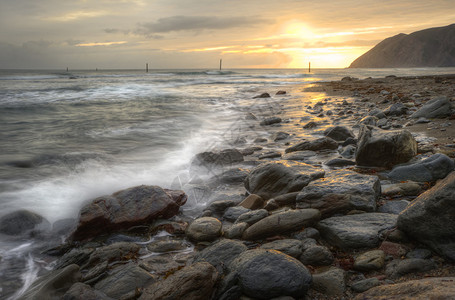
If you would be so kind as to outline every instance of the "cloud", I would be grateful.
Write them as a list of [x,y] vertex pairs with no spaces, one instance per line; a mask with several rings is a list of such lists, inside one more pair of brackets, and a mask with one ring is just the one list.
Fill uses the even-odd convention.
[[173,16],[159,19],[155,22],[139,23],[137,28],[134,32],[139,35],[150,36],[150,35],[167,33],[181,31],[190,31],[213,30],[219,30],[249,26],[254,26],[263,23],[270,22],[266,20],[258,17],[245,17],[241,16],[237,17],[225,17],[203,16]]
[[75,46],[80,47],[88,47],[99,46],[103,46],[120,45],[125,44],[128,42],[126,41],[120,41],[116,42],[102,42],[84,43],[80,43],[75,45]]

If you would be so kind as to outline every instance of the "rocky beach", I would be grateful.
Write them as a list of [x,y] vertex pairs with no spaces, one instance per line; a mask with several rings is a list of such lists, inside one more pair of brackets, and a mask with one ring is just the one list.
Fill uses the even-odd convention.
[[[455,299],[455,101],[455,75],[399,77],[391,76],[361,79],[346,77],[339,81],[317,83],[300,90],[265,89],[258,92],[253,104],[237,108],[238,119],[223,136],[224,145],[210,148],[194,156],[185,175],[177,175],[169,189],[146,183],[87,201],[80,210],[78,219],[59,220],[53,224],[34,212],[23,210],[7,214],[0,219],[0,234],[49,241],[41,250],[43,260],[56,262],[21,293],[18,299],[233,299],[431,299]],[[11,291],[20,287],[17,282],[10,282]],[[300,98],[290,97],[293,92],[305,95]],[[57,232],[67,237],[62,243]],[[202,207],[196,203],[208,203]]]

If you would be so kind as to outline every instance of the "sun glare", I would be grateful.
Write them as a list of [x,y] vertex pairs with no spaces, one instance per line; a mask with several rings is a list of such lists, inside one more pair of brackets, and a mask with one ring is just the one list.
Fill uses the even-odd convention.
[[284,30],[284,35],[286,36],[304,39],[312,39],[315,35],[307,26],[306,24],[300,22],[292,21],[284,25],[285,29]]

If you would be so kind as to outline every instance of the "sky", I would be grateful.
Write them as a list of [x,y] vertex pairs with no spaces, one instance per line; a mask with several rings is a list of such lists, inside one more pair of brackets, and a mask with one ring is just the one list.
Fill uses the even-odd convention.
[[426,28],[444,26],[455,23],[455,0],[293,0],[0,0],[0,69],[101,69],[141,69],[148,63],[150,69],[217,68],[222,58],[224,68],[307,68],[310,61],[313,68],[347,68],[353,60],[373,47],[383,39],[401,33],[409,33]]

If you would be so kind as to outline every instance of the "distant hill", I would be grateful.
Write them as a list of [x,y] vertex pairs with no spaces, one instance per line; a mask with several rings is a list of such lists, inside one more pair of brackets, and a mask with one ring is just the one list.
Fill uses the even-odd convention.
[[386,39],[382,41],[373,48],[361,56],[351,63],[350,68],[377,68],[400,67],[455,67],[455,24],[447,26],[427,29],[408,34],[400,34]]

